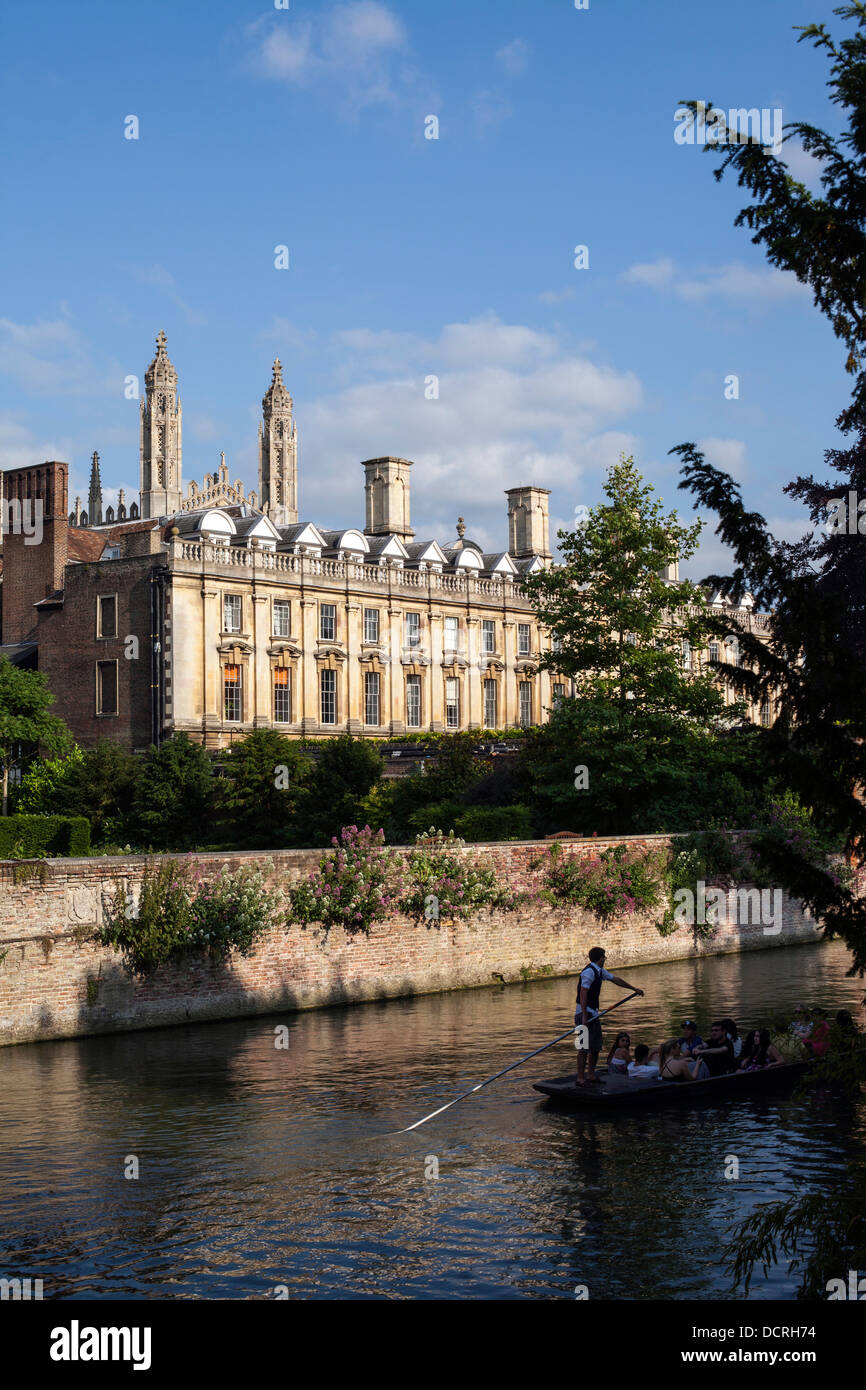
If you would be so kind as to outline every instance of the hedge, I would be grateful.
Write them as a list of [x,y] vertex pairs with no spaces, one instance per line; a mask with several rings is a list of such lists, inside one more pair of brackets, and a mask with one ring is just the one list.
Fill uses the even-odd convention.
[[464,809],[454,822],[455,835],[469,842],[512,840],[531,840],[534,834],[530,808],[524,804],[500,807],[472,807]]
[[519,805],[500,807],[470,807],[454,802],[441,802],[429,804],[415,811],[408,817],[409,834],[416,835],[433,827],[447,833],[452,830],[456,836],[468,842],[488,842],[508,840],[532,840],[534,836],[531,812],[529,806]]
[[0,859],[28,859],[63,856],[86,857],[90,850],[90,822],[84,817],[46,816],[14,814],[0,818]]

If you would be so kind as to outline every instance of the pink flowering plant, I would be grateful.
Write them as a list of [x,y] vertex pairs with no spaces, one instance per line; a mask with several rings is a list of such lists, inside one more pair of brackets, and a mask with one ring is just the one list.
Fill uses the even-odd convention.
[[665,887],[663,854],[653,851],[644,851],[625,845],[614,846],[590,858],[582,856],[563,856],[559,845],[554,845],[550,852],[544,876],[543,897],[555,904],[571,904],[582,907],[604,922],[656,907],[663,897]]
[[368,824],[361,828],[354,825],[343,828],[340,838],[332,838],[333,852],[324,854],[313,874],[289,891],[289,916],[294,922],[320,924],[326,933],[333,927],[340,927],[350,935],[369,934],[374,923],[384,919],[394,911],[404,887],[402,865],[398,855],[384,847],[384,831],[373,832]]
[[94,936],[97,941],[122,953],[127,969],[134,975],[148,976],[165,964],[181,962],[190,957],[206,955],[225,962],[234,952],[248,956],[258,938],[280,918],[281,901],[279,895],[266,889],[263,873],[256,867],[244,867],[233,874],[224,869],[214,882],[205,881],[201,873],[174,859],[152,859],[146,865],[135,913],[125,881],[119,879],[103,908],[103,921]]
[[465,843],[451,831],[447,837],[434,827],[416,837],[415,846],[408,855],[407,868],[408,883],[399,905],[401,911],[419,921],[437,922],[444,918],[464,917],[482,908],[513,910],[523,896],[499,885],[494,868],[464,855]]

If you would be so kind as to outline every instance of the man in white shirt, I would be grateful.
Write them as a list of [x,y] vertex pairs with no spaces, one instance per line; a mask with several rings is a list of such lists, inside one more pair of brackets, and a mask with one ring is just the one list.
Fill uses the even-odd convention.
[[[577,1064],[578,1068],[576,1081],[580,1086],[596,1080],[596,1065],[602,1046],[602,1033],[598,1008],[600,989],[604,979],[624,989],[633,991],[643,997],[643,991],[605,970],[603,965],[607,954],[602,947],[594,947],[588,952],[589,964],[582,971],[579,980],[575,1016],[575,1043],[578,1053]],[[590,1069],[585,1070],[588,1056]]]
[[628,1064],[627,1070],[629,1078],[640,1079],[658,1078],[659,1074],[658,1064],[646,1062],[649,1055],[649,1047],[645,1044],[639,1044],[635,1047],[634,1060]]

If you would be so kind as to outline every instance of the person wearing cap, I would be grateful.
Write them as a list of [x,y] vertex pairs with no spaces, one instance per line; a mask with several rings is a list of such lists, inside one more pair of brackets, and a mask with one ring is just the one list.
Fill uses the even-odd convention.
[[[602,947],[593,947],[588,954],[589,963],[580,974],[574,1022],[576,1036],[575,1045],[578,1051],[577,1065],[578,1069],[576,1081],[579,1086],[596,1080],[596,1065],[602,1046],[602,1033],[598,1007],[601,984],[606,980],[642,997],[644,992],[604,969],[606,954]],[[585,1024],[587,1037],[583,1037],[579,1031]],[[585,1069],[589,1056],[589,1070]]]
[[682,1054],[690,1057],[694,1055],[697,1049],[705,1046],[704,1042],[698,1031],[697,1024],[691,1019],[687,1018],[682,1024],[682,1036],[678,1039]]

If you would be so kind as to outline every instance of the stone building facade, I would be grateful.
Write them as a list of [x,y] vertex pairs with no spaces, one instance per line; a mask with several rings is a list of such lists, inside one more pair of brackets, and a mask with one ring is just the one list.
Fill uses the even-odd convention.
[[[231,482],[224,455],[216,472],[182,490],[182,413],[177,376],[161,332],[140,408],[140,503],[103,510],[98,454],[94,454],[87,510],[68,508],[68,464],[59,461],[4,474],[5,496],[42,500],[44,535],[38,546],[10,533],[4,549],[3,651],[44,671],[56,698],[55,708],[85,747],[107,737],[139,750],[179,729],[212,748],[224,747],[256,728],[274,728],[295,738],[349,733],[370,737],[528,725],[545,721],[556,699],[571,692],[567,682],[538,667],[550,644],[521,588],[524,575],[551,564],[547,490],[528,484],[507,489],[508,549],[488,554],[468,536],[461,517],[452,540],[418,540],[411,524],[411,461],[388,456],[363,462],[365,525],[334,531],[299,519],[297,429],[278,360],[261,408],[258,493]],[[732,626],[770,621],[745,609],[732,610]]]

